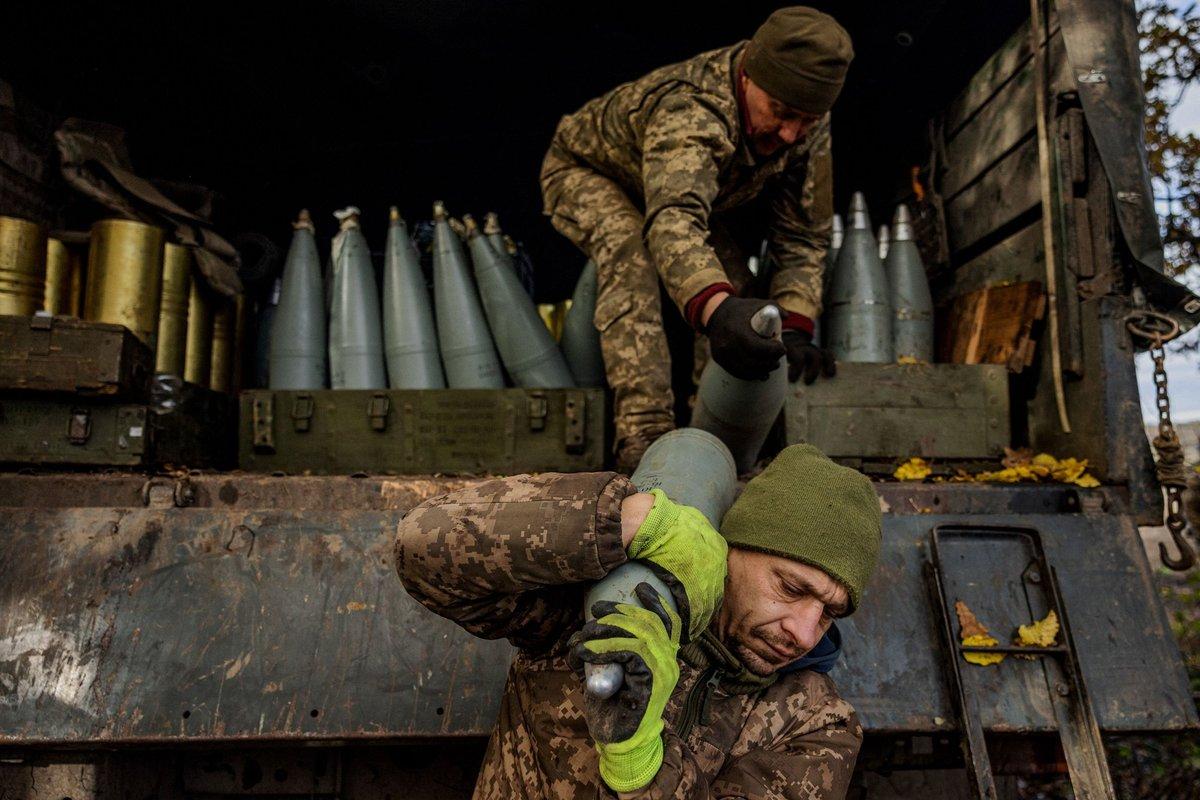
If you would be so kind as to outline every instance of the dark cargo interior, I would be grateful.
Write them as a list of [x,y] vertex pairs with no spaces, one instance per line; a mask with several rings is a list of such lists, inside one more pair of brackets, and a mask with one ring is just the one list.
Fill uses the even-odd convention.
[[[431,202],[443,199],[452,213],[496,211],[533,259],[537,303],[568,298],[584,259],[542,216],[538,177],[540,162],[559,116],[618,83],[657,66],[750,36],[774,4],[744,3],[714,13],[624,2],[592,10],[541,2],[402,4],[359,2],[310,8],[205,4],[180,11],[148,6],[119,14],[86,2],[29,5],[12,12],[2,35],[6,80],[44,114],[47,133],[67,116],[104,121],[124,129],[133,165],[140,176],[195,183],[215,191],[212,214],[216,229],[233,241],[249,231],[269,237],[283,252],[298,208],[311,208],[322,249],[336,229],[331,212],[350,203],[362,208],[365,233],[379,259],[389,204],[411,221],[429,219]],[[936,252],[920,242],[938,307],[981,287],[1044,279],[1027,5],[1020,2],[908,2],[815,4],[839,18],[854,38],[856,57],[833,117],[835,209],[844,214],[853,191],[864,191],[875,226],[889,221],[896,202],[913,203],[918,181],[944,202],[943,248]],[[1103,375],[1094,318],[1074,295],[1060,299],[1067,400],[1082,436],[1060,436],[1043,337],[1010,382],[1011,443],[1087,456],[1097,472],[1120,484],[1128,477],[1127,463],[1112,463],[1111,414],[1119,394],[1133,389],[1131,364]],[[40,220],[52,228],[83,230],[105,212],[61,183]],[[1062,117],[1072,87],[1055,18],[1048,19],[1051,117]],[[242,277],[249,297],[261,304],[272,282],[244,253]],[[1110,225],[1094,223],[1097,258],[1111,256]],[[1109,205],[1101,180],[1091,180],[1088,201]],[[1115,378],[1122,388],[1104,397],[1098,382]],[[676,383],[688,380],[688,365],[676,355]],[[1136,462],[1143,465],[1149,454],[1138,444]],[[57,156],[45,142],[52,176]]]
[[[718,11],[682,11],[674,5],[619,2],[593,8],[550,2],[477,3],[388,3],[360,1],[322,6],[208,3],[180,8],[147,4],[119,11],[93,3],[22,4],[9,10],[2,35],[6,80],[57,119],[75,115],[124,127],[135,168],[146,177],[193,181],[218,192],[217,227],[231,238],[243,230],[261,231],[286,246],[290,220],[301,205],[313,209],[320,236],[333,235],[332,210],[352,202],[363,209],[367,235],[381,248],[387,207],[395,203],[408,220],[428,218],[431,201],[443,198],[452,212],[496,210],[530,250],[537,269],[539,302],[568,296],[583,258],[542,217],[537,171],[558,117],[594,96],[660,65],[748,37],[777,3],[750,2],[724,6]],[[948,102],[1029,13],[1023,2],[905,2],[812,3],[838,17],[855,39],[856,59],[834,117],[836,208],[843,211],[853,190],[864,190],[879,223],[907,191],[911,166],[925,163],[928,118]],[[67,202],[57,223],[69,225],[87,211]]]

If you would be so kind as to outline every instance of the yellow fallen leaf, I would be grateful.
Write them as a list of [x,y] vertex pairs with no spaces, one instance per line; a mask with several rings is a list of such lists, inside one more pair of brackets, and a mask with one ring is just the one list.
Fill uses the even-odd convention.
[[902,464],[894,471],[893,476],[899,480],[922,480],[930,475],[932,470],[924,459],[914,457]]
[[1100,482],[1093,476],[1085,473],[1073,481],[1074,484],[1084,488],[1095,488],[1100,486]]
[[917,365],[925,364],[929,363],[913,356],[900,356],[897,360],[897,364],[908,365]]
[[[960,626],[960,637],[962,645],[981,647],[995,647],[1000,643],[992,636],[963,601],[959,600],[955,604],[955,610]],[[984,666],[996,664],[1004,660],[1004,654],[971,653],[964,653],[963,657],[969,663]]]
[[1060,628],[1056,613],[1052,609],[1045,618],[1027,625],[1018,626],[1017,643],[1022,646],[1028,646],[1049,647],[1054,645]]
[[[1004,660],[1006,654],[992,654],[976,652],[963,653],[964,659],[969,663],[984,666],[998,664]],[[992,647],[998,645],[999,641],[988,635],[978,635],[964,638],[962,644],[967,646]]]

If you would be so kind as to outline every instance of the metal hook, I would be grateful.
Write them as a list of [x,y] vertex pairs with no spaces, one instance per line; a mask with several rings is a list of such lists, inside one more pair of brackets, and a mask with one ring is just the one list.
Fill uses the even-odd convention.
[[1188,570],[1196,564],[1196,555],[1191,545],[1184,536],[1183,528],[1172,525],[1168,525],[1169,532],[1180,554],[1177,560],[1170,555],[1164,542],[1159,542],[1159,552],[1162,563],[1171,570],[1181,572]]

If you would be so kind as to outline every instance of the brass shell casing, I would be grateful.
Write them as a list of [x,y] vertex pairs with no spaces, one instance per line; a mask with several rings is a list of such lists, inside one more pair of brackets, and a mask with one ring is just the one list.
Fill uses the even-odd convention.
[[47,234],[45,228],[30,221],[13,217],[0,216],[0,315],[31,316],[43,306],[45,289]]
[[168,242],[164,247],[162,282],[159,313],[155,372],[180,376],[184,374],[189,298],[192,277],[192,254],[189,248]]
[[83,246],[70,244],[52,236],[47,239],[46,275],[43,310],[55,316],[79,317],[82,312],[83,286],[86,269],[86,250]]
[[112,219],[97,222],[92,226],[85,294],[84,319],[123,325],[154,349],[157,334],[162,275],[164,232],[160,229],[137,221]]
[[189,295],[184,375],[185,381],[204,387],[209,385],[210,375],[212,344],[213,310],[216,299],[215,293],[207,287],[200,278],[192,280]]
[[233,298],[219,297],[213,316],[211,360],[211,366],[209,388],[226,393],[230,390],[233,364],[233,350],[235,331],[235,304]]
[[242,389],[246,368],[245,360],[246,350],[246,336],[249,323],[249,304],[244,294],[238,294],[235,299],[232,368],[230,391],[236,393]]

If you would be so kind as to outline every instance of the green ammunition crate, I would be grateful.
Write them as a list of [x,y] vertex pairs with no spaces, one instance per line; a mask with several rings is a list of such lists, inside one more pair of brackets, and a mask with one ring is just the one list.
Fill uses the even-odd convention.
[[8,392],[0,396],[0,461],[6,464],[150,468],[164,466],[198,468],[231,466],[232,442],[222,434],[231,430],[233,404],[227,395],[198,387],[186,386],[176,408],[160,414],[147,404],[129,404],[84,397],[70,399]]
[[150,349],[123,326],[64,317],[34,316],[0,316],[0,390],[69,393],[135,401],[147,399],[155,358]]
[[241,396],[239,466],[244,470],[320,474],[382,473],[386,474],[479,473],[504,474],[545,471],[586,471],[603,469],[605,457],[605,396],[601,389],[450,389],[446,390],[400,390],[244,391]]
[[1010,441],[1009,394],[1006,367],[998,365],[838,363],[835,379],[819,379],[810,386],[795,384],[785,404],[786,442],[813,444],[834,459],[891,459],[912,457],[964,460],[991,459],[1002,456]]

